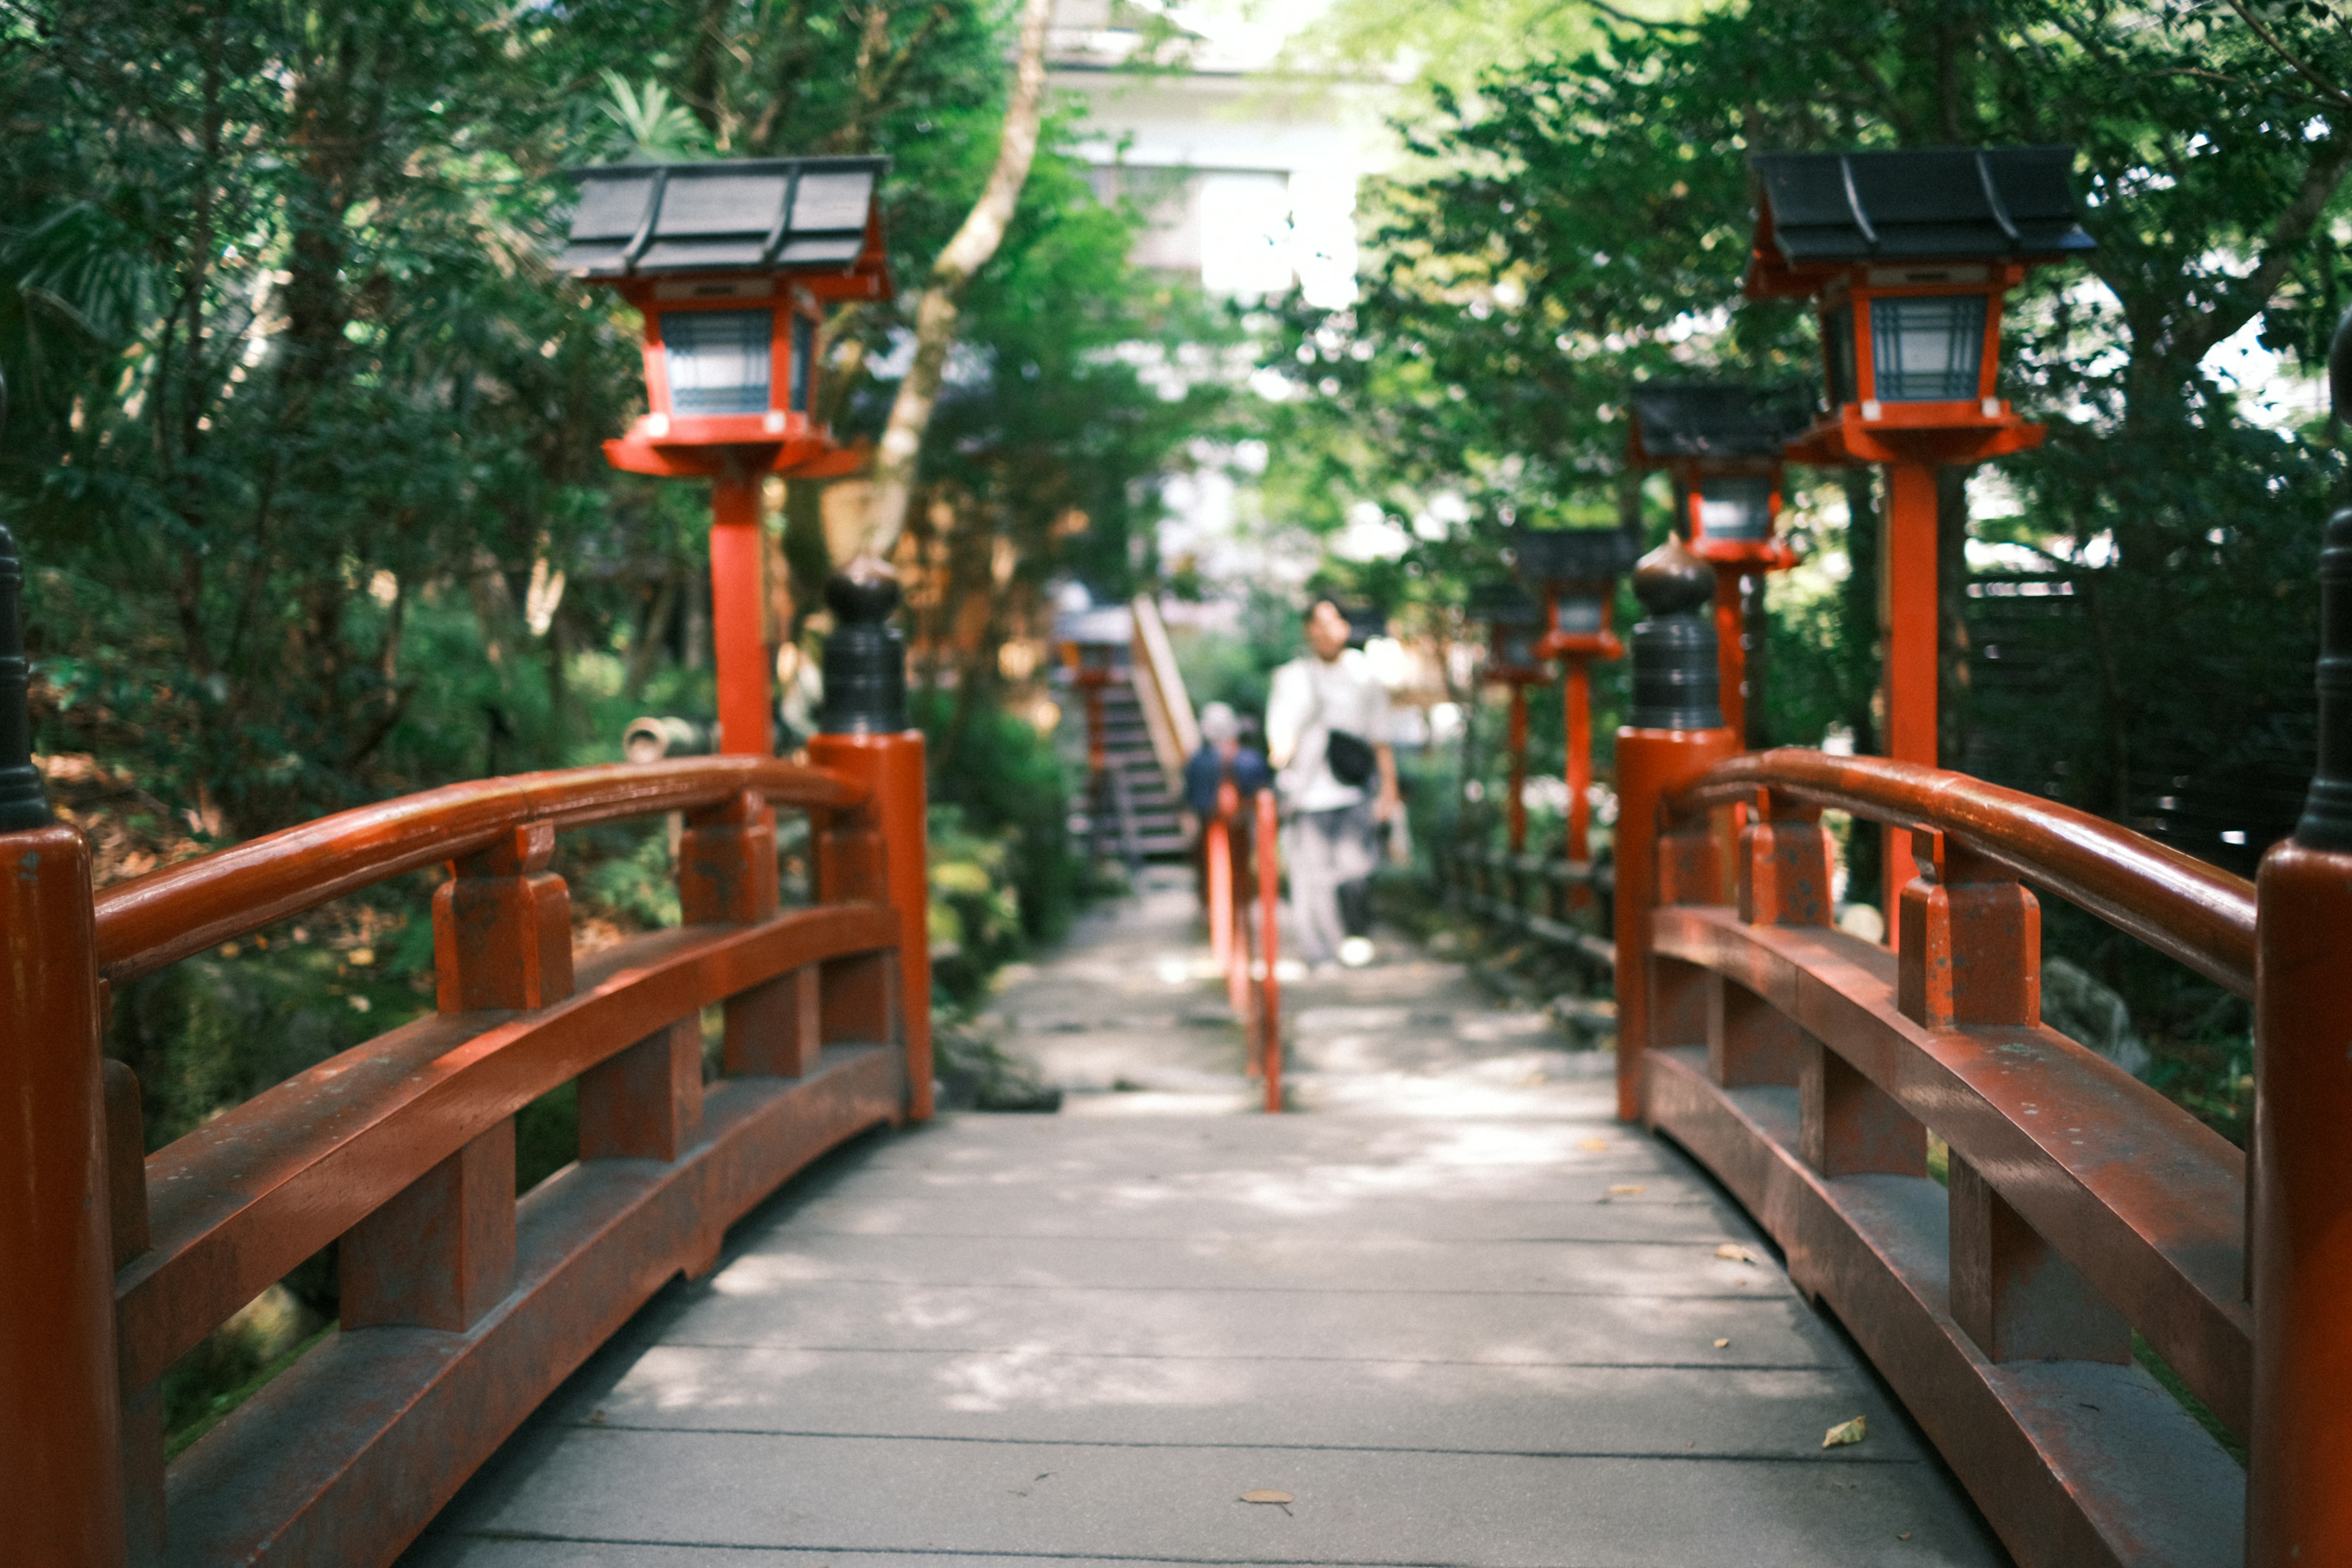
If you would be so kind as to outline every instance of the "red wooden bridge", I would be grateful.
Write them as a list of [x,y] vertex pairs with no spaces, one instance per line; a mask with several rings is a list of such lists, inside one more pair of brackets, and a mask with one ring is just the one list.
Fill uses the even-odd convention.
[[[26,760],[21,659],[0,661],[0,1563],[385,1563],[397,1557],[530,1415],[669,1280],[708,1273],[730,1226],[822,1153],[866,1130],[930,1118],[921,742],[910,732],[854,723],[814,744],[809,766],[730,757],[483,781],[341,814],[93,893],[85,841],[49,816]],[[2352,990],[2340,960],[2352,922],[2352,831],[2337,809],[2352,764],[2352,716],[2327,674],[2315,807],[2252,886],[2098,819],[1931,768],[1788,751],[1743,755],[1720,724],[1636,724],[1620,736],[1615,1116],[1664,1136],[1717,1181],[1783,1256],[1793,1289],[1850,1335],[2019,1563],[2352,1563],[2351,1167]],[[446,864],[432,906],[439,1009],[284,1083],[146,1155],[137,1083],[100,1051],[109,987],[393,876]],[[982,1558],[1322,1562],[1990,1561],[1957,1535],[1875,1529],[1864,1555],[1830,1524],[1762,1552],[1743,1513],[1776,1484],[1687,1465],[1604,1531],[1533,1473],[1427,1460],[1358,1478],[1395,1526],[1211,1547],[1158,1529],[1139,1479],[1102,1481],[1101,1516],[1067,1539],[994,1520]],[[2260,1085],[2252,1160],[2038,1017],[2041,897],[2067,900],[2256,1002]],[[157,1380],[255,1294],[339,1240],[342,1329],[167,1466]],[[1362,1331],[1405,1297],[1432,1343],[1488,1297],[1608,1299],[1629,1335],[1685,1321],[1623,1283],[1652,1265],[1496,1229],[1485,1244],[1549,1261],[1429,1263],[1442,1277],[1408,1288],[1362,1259],[1435,1253],[1374,1237],[1328,1268],[1365,1294],[1328,1331]],[[579,826],[680,812],[681,923],[574,961],[554,836]],[[1246,1292],[1311,1287],[1332,1211],[1307,1204],[1205,1274],[1141,1247],[1128,1353],[1182,1359],[1188,1331],[1154,1293],[1222,1290],[1250,1329],[1314,1358]],[[1003,1247],[953,1209],[1046,1160],[1092,1191],[1174,1158],[1135,1133],[1083,1146],[1003,1121],[967,1138],[964,1185],[914,1184],[894,1199],[939,1216],[897,1226],[899,1269],[936,1249]],[[1463,1386],[1393,1372],[1307,1436],[1290,1397],[1271,1392],[1212,1447],[1378,1452],[1451,1419]],[[1885,947],[1831,927],[1825,808],[1907,830],[1917,864]],[[958,1555],[954,1531],[922,1510],[972,1474],[948,1449],[911,1468],[832,1456],[813,1475],[917,1533],[830,1542],[842,1553]],[[1339,1122],[1310,1115],[1251,1121],[1246,1148],[1203,1131],[1188,1169],[1245,1164],[1267,1180],[1326,1158]],[[562,1083],[579,1086],[579,1162],[517,1199],[515,1113]],[[1586,1199],[1500,1190],[1474,1161],[1423,1151],[1411,1198],[1559,1205]],[[2331,656],[2352,655],[2352,512],[2332,524],[2324,592]],[[815,900],[780,905],[773,826],[780,808],[811,816]],[[698,1561],[621,1528],[537,1561]],[[1530,1408],[1519,1394],[1511,1456],[1561,1457],[1542,1435],[1590,1418],[1580,1403]],[[605,1468],[579,1505],[625,1521],[646,1471]],[[1700,615],[1671,561],[1646,574],[1653,624]],[[1018,1442],[1142,1448],[1074,1415]],[[2152,1358],[2250,1452],[2246,1467],[2143,1363]],[[898,1375],[877,1356],[849,1404],[888,1408]],[[0,641],[17,649],[14,556],[0,559]],[[1466,1247],[1493,1215],[1458,1206],[1429,1222]],[[705,1082],[699,1016],[725,1012],[721,1070]],[[1591,1246],[1688,1247],[1702,1236],[1625,1233]],[[1670,1174],[1682,1156],[1633,1131],[1648,1168]],[[1129,1403],[1184,1405],[1179,1384],[1144,1384]],[[1928,1176],[1930,1136],[1949,1152],[1947,1184]],[[704,1546],[772,1554],[781,1538]],[[1465,1286],[1489,1266],[1520,1284]]]

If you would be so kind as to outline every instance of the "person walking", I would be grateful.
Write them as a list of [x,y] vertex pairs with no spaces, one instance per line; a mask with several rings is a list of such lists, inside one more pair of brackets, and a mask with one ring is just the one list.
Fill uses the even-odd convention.
[[1350,626],[1335,602],[1320,598],[1307,610],[1305,625],[1308,651],[1276,671],[1266,711],[1266,737],[1278,790],[1291,819],[1286,859],[1299,958],[1312,968],[1363,966],[1372,962],[1370,879],[1379,860],[1378,825],[1398,814],[1399,798],[1387,696],[1362,652],[1349,647]]

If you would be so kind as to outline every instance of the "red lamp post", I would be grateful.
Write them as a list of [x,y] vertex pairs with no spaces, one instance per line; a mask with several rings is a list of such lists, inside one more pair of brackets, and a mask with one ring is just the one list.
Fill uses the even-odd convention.
[[1762,723],[1762,574],[1795,564],[1796,553],[1776,535],[1782,494],[1782,449],[1804,432],[1811,418],[1808,400],[1793,389],[1727,384],[1663,384],[1642,386],[1633,394],[1627,458],[1636,468],[1667,469],[1675,482],[1675,531],[1716,574],[1715,619],[1724,724],[1751,750],[1767,744]]
[[1591,858],[1589,841],[1591,735],[1589,665],[1593,658],[1616,659],[1623,649],[1612,628],[1616,580],[1631,568],[1640,551],[1634,536],[1614,530],[1538,530],[1513,529],[1509,539],[1517,572],[1522,582],[1542,597],[1544,631],[1536,647],[1538,656],[1562,659],[1566,752],[1565,772],[1569,795],[1565,858],[1580,862]]
[[1549,668],[1540,647],[1547,628],[1543,609],[1515,582],[1484,584],[1474,590],[1467,612],[1472,618],[1487,623],[1491,641],[1484,678],[1508,687],[1509,710],[1507,741],[1508,777],[1506,815],[1508,847],[1514,855],[1524,851],[1527,826],[1525,795],[1528,731],[1527,687],[1549,680]]
[[648,409],[624,437],[604,443],[608,461],[625,471],[712,480],[711,581],[720,751],[767,755],[772,750],[770,653],[762,636],[758,484],[766,474],[826,478],[855,472],[866,454],[841,447],[814,417],[821,309],[829,302],[891,297],[877,195],[886,159],[813,158],[590,168],[573,172],[582,193],[558,269],[615,289],[642,314]]
[[[1786,449],[1790,459],[1820,465],[1881,463],[1888,471],[1884,560],[1888,626],[1885,671],[1887,756],[1935,765],[1937,762],[1937,466],[1971,464],[2038,446],[2045,430],[2019,417],[1996,389],[2003,296],[2035,265],[2065,260],[2095,247],[2078,222],[2070,184],[2071,145],[1847,153],[1757,153],[1750,158],[1758,190],[1758,222],[1744,289],[1751,299],[1811,297],[1818,307],[1828,382],[1828,413]],[[1907,833],[1887,831],[1887,910],[1910,875]]]

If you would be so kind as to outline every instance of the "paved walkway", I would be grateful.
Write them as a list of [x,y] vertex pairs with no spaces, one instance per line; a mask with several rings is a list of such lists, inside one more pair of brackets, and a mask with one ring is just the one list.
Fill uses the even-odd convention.
[[[1496,1008],[1456,966],[1402,952],[1371,972],[1292,986],[1300,1115],[1254,1115],[1214,979],[1197,975],[1188,898],[1164,882],[1100,918],[1001,995],[1007,1038],[1076,1090],[1059,1117],[961,1115],[843,1151],[746,1224],[710,1279],[667,1292],[510,1442],[409,1558],[421,1568],[905,1564],[1751,1565],[1998,1564],[2006,1561],[1956,1487],[1834,1331],[1805,1306],[1738,1211],[1672,1150],[1612,1121],[1605,1054],[1570,1051],[1540,1016]],[[1865,1441],[1823,1451],[1827,1428],[1864,1415]]]

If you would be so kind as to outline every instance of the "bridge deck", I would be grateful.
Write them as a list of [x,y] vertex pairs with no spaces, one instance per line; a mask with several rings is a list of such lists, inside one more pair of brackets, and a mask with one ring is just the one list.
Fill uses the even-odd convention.
[[[1454,967],[1420,959],[1297,988],[1300,1115],[1242,1115],[1234,1037],[1213,1026],[1214,986],[1174,974],[1189,947],[1184,899],[1164,889],[1090,926],[1004,1001],[1017,1035],[1068,1080],[1143,1088],[1076,1097],[1061,1117],[960,1116],[850,1148],[745,1225],[712,1278],[667,1292],[509,1444],[409,1558],[436,1568],[891,1562],[1453,1564],[1992,1564],[2006,1561],[1963,1496],[1834,1331],[1806,1307],[1739,1213],[1672,1150],[1612,1121],[1607,1085],[1531,1016],[1493,1009]],[[1826,1428],[1863,1415],[1867,1439],[1824,1452]]]

